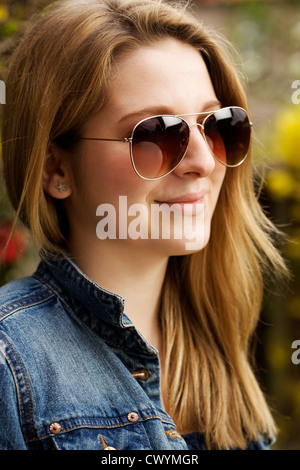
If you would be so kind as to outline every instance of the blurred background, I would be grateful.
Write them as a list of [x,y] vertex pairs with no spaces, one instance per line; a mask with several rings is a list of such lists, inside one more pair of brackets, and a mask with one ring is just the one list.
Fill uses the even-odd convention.
[[[260,170],[264,172],[264,182],[260,198],[266,212],[273,221],[289,238],[281,247],[292,273],[292,278],[288,285],[273,292],[266,292],[261,319],[257,332],[256,351],[259,378],[273,410],[275,419],[279,428],[279,435],[274,449],[289,449],[300,450],[300,166],[300,0],[273,1],[269,0],[189,0],[195,15],[227,37],[234,44],[240,55],[239,69],[245,78],[251,116],[256,136],[254,147],[254,159]],[[3,59],[13,50],[16,34],[32,14],[53,1],[37,0],[1,0],[0,5],[0,81]],[[0,285],[10,280],[30,273],[35,269],[38,259],[32,247],[29,235],[22,226],[18,226],[9,244],[5,256],[0,263]],[[10,232],[13,217],[1,179],[0,186],[0,248],[2,252]],[[0,106],[5,106],[2,87]],[[298,340],[298,345],[296,349],[291,344]],[[0,169],[1,165],[1,144],[0,140]]]

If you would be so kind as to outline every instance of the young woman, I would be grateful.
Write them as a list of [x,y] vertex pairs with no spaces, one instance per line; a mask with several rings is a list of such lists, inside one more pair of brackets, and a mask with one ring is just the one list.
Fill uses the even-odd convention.
[[93,0],[81,2],[58,2],[36,19],[12,57],[7,78],[7,99],[3,119],[3,164],[7,189],[18,216],[30,230],[42,259],[35,275],[10,283],[1,289],[0,332],[1,363],[0,368],[0,448],[5,449],[253,449],[267,449],[277,430],[250,364],[249,345],[258,320],[265,274],[286,269],[270,238],[274,229],[262,212],[254,192],[250,153],[251,128],[245,95],[224,40],[197,23],[187,12],[155,0]]

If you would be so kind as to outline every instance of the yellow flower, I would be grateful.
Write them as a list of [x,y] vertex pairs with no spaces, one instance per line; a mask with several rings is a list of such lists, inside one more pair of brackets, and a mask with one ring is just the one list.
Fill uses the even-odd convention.
[[294,168],[300,168],[300,105],[291,105],[285,110],[280,112],[275,124],[271,139],[272,143],[272,148],[275,158],[282,162],[286,163]]
[[267,189],[271,192],[274,199],[279,199],[288,197],[293,196],[295,188],[295,181],[291,173],[284,169],[274,169],[269,172],[266,178],[266,185]]
[[7,21],[9,17],[9,13],[7,7],[4,5],[0,5],[0,23],[3,22]]

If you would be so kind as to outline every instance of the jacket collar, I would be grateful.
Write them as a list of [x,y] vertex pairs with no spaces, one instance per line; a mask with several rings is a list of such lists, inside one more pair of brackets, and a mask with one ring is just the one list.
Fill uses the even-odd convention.
[[56,292],[67,301],[75,311],[78,314],[82,317],[84,308],[86,313],[92,314],[96,319],[100,319],[105,322],[123,328],[133,324],[124,313],[124,299],[117,294],[108,291],[103,288],[84,274],[74,261],[66,255],[62,256],[52,256],[40,262],[36,274],[39,278],[43,278]]

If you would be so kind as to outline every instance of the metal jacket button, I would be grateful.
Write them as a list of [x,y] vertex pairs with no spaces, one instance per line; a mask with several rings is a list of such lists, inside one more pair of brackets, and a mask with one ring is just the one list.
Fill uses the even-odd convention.
[[128,421],[133,422],[139,421],[138,420],[139,418],[137,413],[135,412],[130,412],[127,416]]
[[54,422],[50,424],[49,428],[51,433],[53,434],[57,434],[61,432],[61,426],[58,422]]
[[149,372],[147,370],[143,369],[140,370],[131,372],[132,376],[137,379],[144,380],[148,379],[149,375]]

